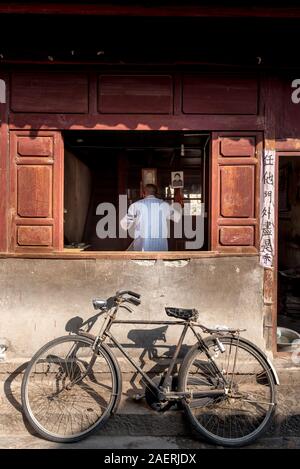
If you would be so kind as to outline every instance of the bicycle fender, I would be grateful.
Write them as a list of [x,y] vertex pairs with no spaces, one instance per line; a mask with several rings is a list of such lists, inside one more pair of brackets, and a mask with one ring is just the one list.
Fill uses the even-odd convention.
[[[240,337],[238,341],[243,342],[255,349],[258,354],[267,362],[269,366],[271,371],[276,385],[280,385],[280,383],[278,375],[276,370],[273,364],[267,355],[256,345],[252,342],[247,339],[243,338]],[[192,354],[195,349],[199,348],[199,344],[197,343],[193,346],[192,346],[190,350],[186,356],[184,360],[185,361],[190,354],[191,352]],[[204,339],[205,344],[209,344],[214,339],[211,337]],[[221,335],[220,337],[220,341],[222,339]],[[228,336],[231,337],[233,336]]]
[[276,385],[280,385],[280,383],[278,375],[276,370],[273,364],[270,359],[263,350],[262,350],[256,345],[252,342],[247,339],[243,338],[240,338],[239,340],[244,342],[253,347],[267,362],[273,375],[274,380]]

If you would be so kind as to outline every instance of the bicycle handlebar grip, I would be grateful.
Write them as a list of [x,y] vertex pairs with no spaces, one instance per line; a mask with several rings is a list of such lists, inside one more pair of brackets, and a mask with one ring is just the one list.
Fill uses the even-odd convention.
[[129,300],[128,301],[132,303],[137,306],[141,304],[141,301],[139,299],[132,297],[127,299]]
[[138,299],[140,299],[141,295],[132,291],[128,291],[128,294]]

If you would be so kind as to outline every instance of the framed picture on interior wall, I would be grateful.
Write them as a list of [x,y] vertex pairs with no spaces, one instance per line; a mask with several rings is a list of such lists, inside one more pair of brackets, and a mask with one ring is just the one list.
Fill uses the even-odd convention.
[[174,171],[176,172],[171,172],[171,186],[174,188],[183,188],[184,186],[184,176],[183,171]]
[[143,168],[142,171],[142,184],[143,188],[148,184],[153,184],[157,186],[157,169],[155,168]]

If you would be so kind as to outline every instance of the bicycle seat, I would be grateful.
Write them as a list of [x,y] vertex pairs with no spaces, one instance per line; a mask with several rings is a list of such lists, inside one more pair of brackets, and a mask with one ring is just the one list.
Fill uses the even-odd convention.
[[192,319],[197,320],[198,316],[198,311],[195,309],[187,309],[171,307],[166,307],[165,310],[167,315],[170,316],[180,319],[184,320],[188,320]]

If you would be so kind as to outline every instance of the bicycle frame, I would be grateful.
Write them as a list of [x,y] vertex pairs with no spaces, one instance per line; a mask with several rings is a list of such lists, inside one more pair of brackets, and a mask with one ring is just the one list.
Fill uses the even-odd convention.
[[[201,324],[191,321],[157,321],[135,320],[119,320],[115,319],[119,306],[118,304],[113,311],[108,312],[99,333],[96,338],[94,344],[94,350],[96,351],[97,346],[103,342],[108,338],[120,351],[136,370],[144,379],[150,387],[156,390],[160,399],[177,400],[184,398],[197,398],[210,396],[213,397],[224,395],[225,389],[219,389],[202,392],[191,393],[173,392],[170,390],[171,384],[171,377],[180,351],[187,332],[190,328],[198,341],[200,347],[205,353],[216,373],[224,383],[224,388],[226,387],[227,383],[226,379],[214,361],[205,343],[200,334],[196,332],[195,327],[201,327]],[[159,387],[127,352],[110,331],[111,327],[115,324],[166,325],[176,326],[184,326],[166,373],[163,377]]]

